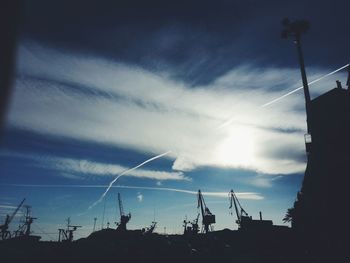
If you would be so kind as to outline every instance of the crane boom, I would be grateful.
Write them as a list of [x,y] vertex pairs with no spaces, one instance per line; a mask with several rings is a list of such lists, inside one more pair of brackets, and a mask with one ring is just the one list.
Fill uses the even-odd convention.
[[[229,194],[230,196],[230,210],[232,207],[232,203],[234,204],[235,210],[237,216],[237,220],[240,222],[242,218],[242,214],[244,216],[248,216],[248,213],[244,210],[239,201],[236,195],[232,189],[231,190]],[[239,213],[238,208],[239,206],[240,211]]]
[[3,240],[7,239],[11,237],[11,234],[9,230],[8,232],[9,225],[19,210],[22,206],[25,200],[25,198],[24,198],[21,203],[20,203],[12,214],[10,217],[10,215],[6,215],[6,218],[4,224],[0,225],[0,239]]
[[19,210],[22,206],[25,201],[25,197],[19,205],[18,205],[16,209],[9,218],[7,223],[10,224],[10,223],[13,219]]
[[237,218],[237,219],[239,222],[241,218],[240,217],[240,216],[237,205],[235,195],[233,191],[232,189],[230,192],[230,207],[229,207],[231,210],[233,204],[234,206]]
[[[251,219],[248,215],[248,213],[244,210],[239,201],[236,195],[232,189],[229,194],[230,198],[230,209],[232,208],[232,204],[234,205],[237,218],[236,223],[238,224],[239,228],[242,228],[246,221]],[[239,210],[240,208],[240,212]]]
[[202,195],[200,190],[198,190],[198,203],[197,208],[200,208],[201,210],[202,217],[204,217],[205,213],[204,209],[206,206]]

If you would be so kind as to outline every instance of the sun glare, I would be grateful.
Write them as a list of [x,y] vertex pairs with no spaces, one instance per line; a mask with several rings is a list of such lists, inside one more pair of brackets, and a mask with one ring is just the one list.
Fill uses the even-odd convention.
[[251,165],[254,159],[254,134],[252,130],[248,128],[244,127],[237,127],[235,128],[230,128],[227,137],[223,139],[216,149],[216,155],[217,161],[221,164],[225,166],[233,166],[246,167]]

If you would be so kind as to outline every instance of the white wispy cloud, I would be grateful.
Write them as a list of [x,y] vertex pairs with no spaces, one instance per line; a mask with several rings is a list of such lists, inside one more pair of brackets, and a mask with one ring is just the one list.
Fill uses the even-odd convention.
[[[0,185],[7,186],[23,187],[46,188],[106,188],[108,185],[85,185],[71,184],[67,185],[51,184],[0,184]],[[193,195],[197,195],[198,193],[197,191],[177,188],[157,187],[137,186],[123,185],[114,185],[110,188],[116,188],[135,189],[155,191],[161,191],[174,192],[188,194]],[[257,200],[261,200],[265,198],[259,193],[253,192],[235,192],[236,196],[242,199]],[[229,193],[224,191],[218,192],[210,192],[205,191],[201,192],[203,196],[209,196],[221,198],[229,198]]]
[[[13,213],[17,208],[17,206],[13,205],[4,204],[0,204],[0,216],[4,218],[1,219],[5,220],[6,215],[12,215]],[[15,215],[16,218],[21,217],[24,215],[23,211],[19,210]]]
[[[31,154],[26,154],[9,151],[1,151],[0,155],[5,156],[10,156],[18,158],[30,159],[35,166],[47,169],[51,169],[59,171],[61,176],[72,179],[82,179],[87,178],[90,176],[103,176],[114,177],[128,170],[129,168],[121,165],[115,164],[96,162],[88,160],[44,155],[46,156]],[[179,171],[171,172],[155,170],[141,169],[126,172],[123,176],[127,176],[141,178],[145,178],[157,180],[183,180],[187,181],[191,180],[190,178],[185,176],[183,172]]]
[[8,205],[0,205],[0,209],[4,209],[15,210],[17,207],[16,206]]
[[[108,176],[112,177],[117,175],[123,172],[129,168],[121,165],[113,164],[109,164],[89,161],[87,160],[81,160],[69,158],[55,157],[46,157],[45,160],[40,164],[43,166],[49,168],[72,173],[77,174]],[[158,180],[191,180],[181,172],[171,172],[152,170],[143,169],[139,169],[128,172],[126,172],[124,176],[128,176],[142,178],[146,178]]]
[[[40,133],[116,145],[152,154],[171,150],[170,158],[174,159],[173,169],[180,171],[191,170],[199,166],[210,166],[248,169],[267,174],[287,174],[305,171],[305,162],[300,158],[304,153],[303,135],[305,130],[304,102],[301,92],[267,107],[260,107],[265,103],[300,85],[299,70],[286,68],[257,68],[252,65],[244,65],[234,69],[207,86],[193,88],[172,80],[164,73],[155,73],[96,57],[69,53],[42,47],[32,43],[27,43],[19,48],[18,75],[14,95],[8,118],[10,125]],[[64,164],[72,170],[96,169],[96,173],[117,171],[121,167],[95,164],[80,162],[78,168],[66,160]],[[318,77],[327,72],[323,69],[311,69],[310,80]],[[335,85],[326,81],[312,94],[318,94]],[[132,176],[146,175],[148,173],[138,170]],[[164,178],[164,174],[152,173],[154,180],[158,176]],[[289,149],[284,154],[278,154],[284,149]],[[171,178],[182,175],[174,173]]]

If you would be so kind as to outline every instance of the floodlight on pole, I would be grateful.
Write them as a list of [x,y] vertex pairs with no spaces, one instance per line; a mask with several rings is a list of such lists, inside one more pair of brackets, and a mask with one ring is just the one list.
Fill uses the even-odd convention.
[[306,32],[309,28],[309,22],[305,20],[298,20],[291,22],[288,18],[284,18],[282,22],[284,29],[282,30],[281,37],[284,38],[292,37],[297,48],[298,56],[300,67],[303,86],[305,101],[306,114],[307,134],[305,134],[305,141],[306,151],[309,156],[311,149],[312,141],[311,134],[311,130],[309,122],[311,113],[310,110],[310,103],[311,101],[309,89],[306,73],[303,55],[301,45],[301,34]]
[[[309,28],[309,22],[305,20],[299,20],[292,22],[287,18],[286,18],[282,20],[282,24],[284,28],[281,35],[283,39],[284,38],[293,37],[297,48],[298,56],[303,84],[304,92],[306,107],[306,113],[308,117],[310,113],[309,108],[309,107],[311,99],[310,100],[310,95],[308,83],[306,73],[303,54],[302,52],[301,43],[301,34],[306,32]],[[308,127],[308,132],[310,132],[309,129],[309,124]]]

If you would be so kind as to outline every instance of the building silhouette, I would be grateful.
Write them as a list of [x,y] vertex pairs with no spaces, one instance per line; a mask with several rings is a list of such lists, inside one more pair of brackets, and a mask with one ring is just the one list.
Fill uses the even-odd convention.
[[309,249],[315,253],[323,254],[324,253],[332,254],[344,251],[347,238],[346,231],[349,227],[345,215],[348,208],[348,187],[347,183],[350,176],[350,96],[349,80],[347,84],[347,89],[342,88],[341,82],[337,81],[337,87],[311,101],[309,110],[308,121],[309,130],[311,131],[311,137],[307,143],[308,160],[302,187],[298,194],[293,208],[289,210],[292,220],[292,227],[302,243]]

